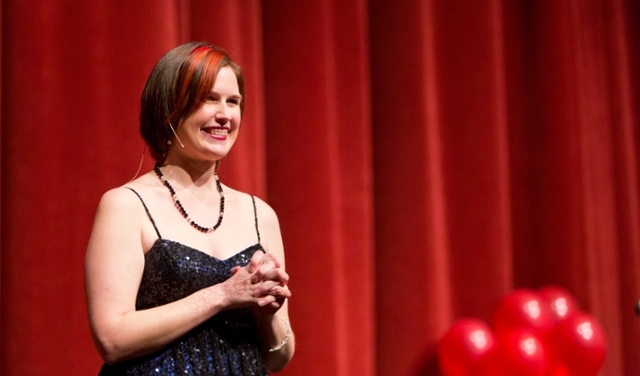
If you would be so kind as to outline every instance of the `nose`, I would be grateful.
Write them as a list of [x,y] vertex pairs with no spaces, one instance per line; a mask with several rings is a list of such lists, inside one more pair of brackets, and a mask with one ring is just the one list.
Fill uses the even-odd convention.
[[228,107],[225,103],[222,102],[218,107],[215,116],[216,121],[220,124],[224,124],[228,122],[231,118],[230,111]]

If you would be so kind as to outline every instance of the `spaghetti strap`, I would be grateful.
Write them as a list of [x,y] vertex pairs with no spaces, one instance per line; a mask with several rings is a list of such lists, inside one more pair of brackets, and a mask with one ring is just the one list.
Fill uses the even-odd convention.
[[258,224],[257,210],[254,196],[252,194],[251,197],[253,205],[255,222],[255,226],[258,240],[258,244],[260,244],[261,240]]
[[154,228],[159,239],[161,239],[162,238],[160,233],[157,227],[155,222],[152,217],[148,208],[139,193],[132,188],[128,187],[124,187],[130,190],[138,196],[144,208],[146,213]]

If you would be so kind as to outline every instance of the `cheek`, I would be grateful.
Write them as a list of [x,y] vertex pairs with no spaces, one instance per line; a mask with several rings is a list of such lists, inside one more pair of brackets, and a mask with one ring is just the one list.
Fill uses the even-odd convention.
[[240,112],[238,112],[236,116],[235,114],[233,117],[233,121],[236,127],[239,128],[242,121],[242,116]]

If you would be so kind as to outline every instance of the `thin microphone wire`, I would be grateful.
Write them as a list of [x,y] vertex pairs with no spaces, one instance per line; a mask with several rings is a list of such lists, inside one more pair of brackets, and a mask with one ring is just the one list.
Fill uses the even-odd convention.
[[[134,180],[138,175],[140,171],[143,164],[145,154],[147,146],[145,142],[144,146],[140,161],[139,166],[133,178],[127,182],[127,184]],[[184,146],[170,122],[169,125],[176,139],[180,144],[184,149]]]
[[176,132],[170,122],[169,125],[177,140],[180,143],[181,147],[185,148],[184,147],[184,146],[178,136]]
[[145,142],[144,146],[140,161],[139,166],[134,176],[131,180],[126,183],[127,184],[134,180],[138,175],[140,171],[143,164],[145,154],[146,150],[146,144]]

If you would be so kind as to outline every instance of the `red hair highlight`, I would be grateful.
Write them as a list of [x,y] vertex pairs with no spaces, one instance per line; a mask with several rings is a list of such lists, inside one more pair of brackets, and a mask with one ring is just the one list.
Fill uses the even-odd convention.
[[225,55],[220,51],[204,46],[199,46],[191,51],[187,59],[181,68],[182,72],[179,93],[174,110],[170,116],[169,121],[179,119],[196,110],[200,105],[206,101],[214,84],[218,72],[220,68],[220,64]]

